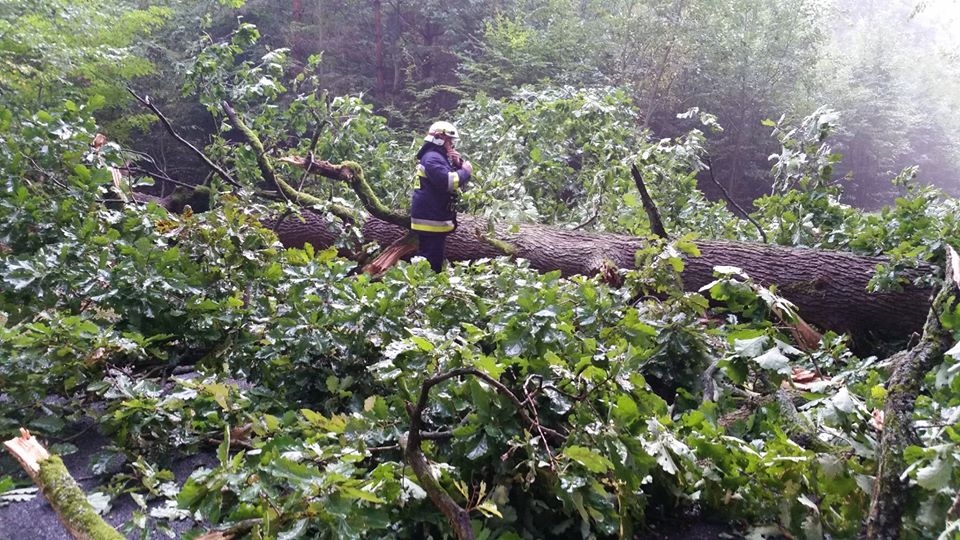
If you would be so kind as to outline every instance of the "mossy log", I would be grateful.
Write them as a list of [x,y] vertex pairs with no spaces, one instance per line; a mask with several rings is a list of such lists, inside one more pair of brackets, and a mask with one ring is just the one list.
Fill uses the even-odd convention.
[[4,446],[19,463],[41,490],[68,532],[77,540],[125,540],[121,534],[102,519],[88,502],[85,494],[70,474],[59,457],[51,454],[26,430],[21,427],[21,436],[4,442]]

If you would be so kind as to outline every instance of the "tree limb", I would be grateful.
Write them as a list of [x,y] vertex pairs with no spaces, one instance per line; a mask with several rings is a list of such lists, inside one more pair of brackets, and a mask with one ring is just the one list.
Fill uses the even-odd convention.
[[319,198],[297,190],[278,177],[274,168],[267,158],[265,149],[262,142],[254,131],[246,125],[228,102],[222,101],[221,105],[232,124],[239,130],[246,140],[253,148],[261,174],[264,180],[273,185],[277,186],[281,193],[296,203],[308,206],[315,205],[328,208],[330,212],[345,221],[356,222],[360,221],[359,216],[354,210],[342,205],[328,203]]
[[361,165],[352,161],[345,161],[339,164],[334,164],[324,160],[316,161],[296,156],[289,156],[280,159],[280,161],[300,166],[308,172],[318,174],[325,177],[347,183],[356,194],[367,211],[372,215],[386,222],[409,229],[410,225],[410,216],[393,211],[380,201],[366,180]]
[[218,174],[225,182],[238,189],[243,187],[224,170],[216,164],[211,161],[205,154],[177,133],[170,122],[155,105],[150,102],[148,98],[139,96],[132,88],[128,86],[127,90],[136,100],[151,110],[160,120],[168,132],[178,141],[185,146],[201,159],[205,164]]
[[907,502],[907,480],[902,478],[905,467],[904,450],[917,439],[913,429],[912,416],[919,391],[925,375],[942,360],[944,352],[954,343],[952,333],[942,325],[939,315],[947,310],[952,309],[960,293],[960,258],[952,247],[947,246],[946,278],[930,309],[920,342],[911,349],[898,352],[890,358],[893,370],[887,384],[888,393],[885,401],[883,430],[878,451],[876,479],[874,483],[870,509],[865,525],[865,539],[870,540],[892,540],[900,537],[903,513]]
[[459,540],[473,540],[475,537],[470,523],[468,511],[458,505],[440,485],[434,476],[420,444],[426,438],[423,429],[422,412],[426,409],[431,388],[447,380],[462,376],[469,375],[479,378],[494,388],[496,392],[507,398],[515,407],[518,415],[531,432],[539,433],[546,447],[546,439],[550,438],[561,442],[567,439],[564,435],[552,429],[542,426],[527,413],[524,403],[508,388],[493,377],[474,368],[458,368],[430,377],[423,382],[417,404],[407,403],[406,408],[411,421],[405,449],[405,456],[423,488],[434,503],[447,519]]
[[21,436],[4,442],[6,448],[39,487],[68,532],[77,540],[123,540],[123,536],[100,517],[89,503],[84,493],[70,474],[59,457],[51,454],[25,429],[21,428]]
[[631,168],[631,174],[640,193],[643,206],[647,214],[650,224],[651,231],[659,237],[667,240],[668,236],[657,208],[647,190],[641,174],[635,163]]

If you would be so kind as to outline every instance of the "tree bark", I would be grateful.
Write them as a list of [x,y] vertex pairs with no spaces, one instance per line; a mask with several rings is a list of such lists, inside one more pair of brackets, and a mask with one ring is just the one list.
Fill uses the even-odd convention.
[[381,0],[372,0],[374,33],[375,37],[375,64],[377,76],[377,91],[382,94],[384,90],[385,84],[384,57],[382,14]]
[[952,248],[948,248],[947,277],[930,309],[921,341],[912,349],[899,352],[889,359],[893,369],[886,386],[888,393],[884,405],[883,428],[877,460],[877,471],[874,483],[869,514],[865,523],[865,539],[870,540],[895,540],[901,537],[902,517],[907,503],[908,481],[902,477],[905,467],[904,450],[912,444],[917,444],[918,439],[913,426],[913,413],[918,395],[925,375],[942,360],[945,352],[953,343],[953,333],[942,326],[939,318],[940,314],[952,308],[960,291],[960,258]]
[[[695,291],[713,280],[713,267],[720,265],[738,266],[757,282],[766,286],[776,285],[778,293],[797,305],[802,319],[823,329],[848,334],[865,343],[875,340],[906,339],[914,332],[921,331],[931,303],[931,289],[907,284],[901,291],[867,293],[867,285],[877,265],[888,261],[881,257],[862,256],[841,252],[727,241],[699,241],[700,256],[688,258],[682,276],[686,290]],[[610,263],[620,268],[634,268],[636,251],[646,246],[643,239],[627,235],[578,231],[538,225],[522,225],[513,233],[507,224],[497,224],[495,236],[517,247],[516,256],[529,260],[532,267],[542,272],[559,271],[564,275],[595,275]],[[333,245],[339,233],[339,227],[308,211],[303,211],[303,219],[289,217],[276,229],[281,242],[288,247],[301,247],[307,242],[320,249]],[[471,260],[501,256],[503,252],[477,236],[476,230],[485,230],[485,223],[470,216],[461,216],[458,229],[448,238],[447,257],[451,260]],[[364,238],[386,247],[405,234],[408,230],[369,216],[362,225]],[[935,272],[936,268],[928,266],[907,273],[910,279]]]

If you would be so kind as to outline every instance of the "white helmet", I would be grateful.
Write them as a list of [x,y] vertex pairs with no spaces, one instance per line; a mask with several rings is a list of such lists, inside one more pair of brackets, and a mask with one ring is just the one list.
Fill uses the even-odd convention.
[[428,133],[424,140],[439,145],[443,145],[444,141],[439,135],[445,135],[455,140],[459,138],[459,134],[457,128],[452,123],[444,121],[436,121],[429,128]]

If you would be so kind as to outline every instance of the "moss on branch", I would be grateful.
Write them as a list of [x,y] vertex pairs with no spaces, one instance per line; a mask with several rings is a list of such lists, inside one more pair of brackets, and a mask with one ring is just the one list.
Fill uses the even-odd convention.
[[864,537],[868,540],[891,540],[900,538],[903,514],[908,502],[909,488],[903,474],[906,467],[904,450],[918,439],[911,419],[924,376],[942,360],[944,353],[953,343],[953,333],[941,323],[940,315],[952,309],[958,296],[960,257],[949,245],[946,278],[931,306],[920,342],[912,349],[898,352],[890,358],[892,372],[887,383],[887,395],[884,410],[884,424],[877,459],[877,469],[869,512],[864,525]]
[[359,216],[354,210],[340,204],[330,204],[319,198],[297,190],[279,177],[271,162],[266,158],[266,150],[258,136],[251,128],[247,126],[228,102],[223,101],[221,105],[233,125],[240,131],[244,138],[252,147],[256,156],[258,167],[264,180],[275,186],[288,198],[298,204],[308,206],[318,205],[327,207],[334,215],[345,221],[359,222]]
[[94,540],[123,540],[123,536],[101,518],[87,500],[86,495],[72,477],[61,459],[57,455],[53,455],[40,462],[39,483],[46,498],[56,510],[65,526],[76,538]]
[[4,442],[6,448],[39,487],[69,533],[78,540],[124,540],[123,536],[101,518],[87,500],[86,495],[70,474],[60,458],[51,454],[25,429],[21,428],[21,436]]

